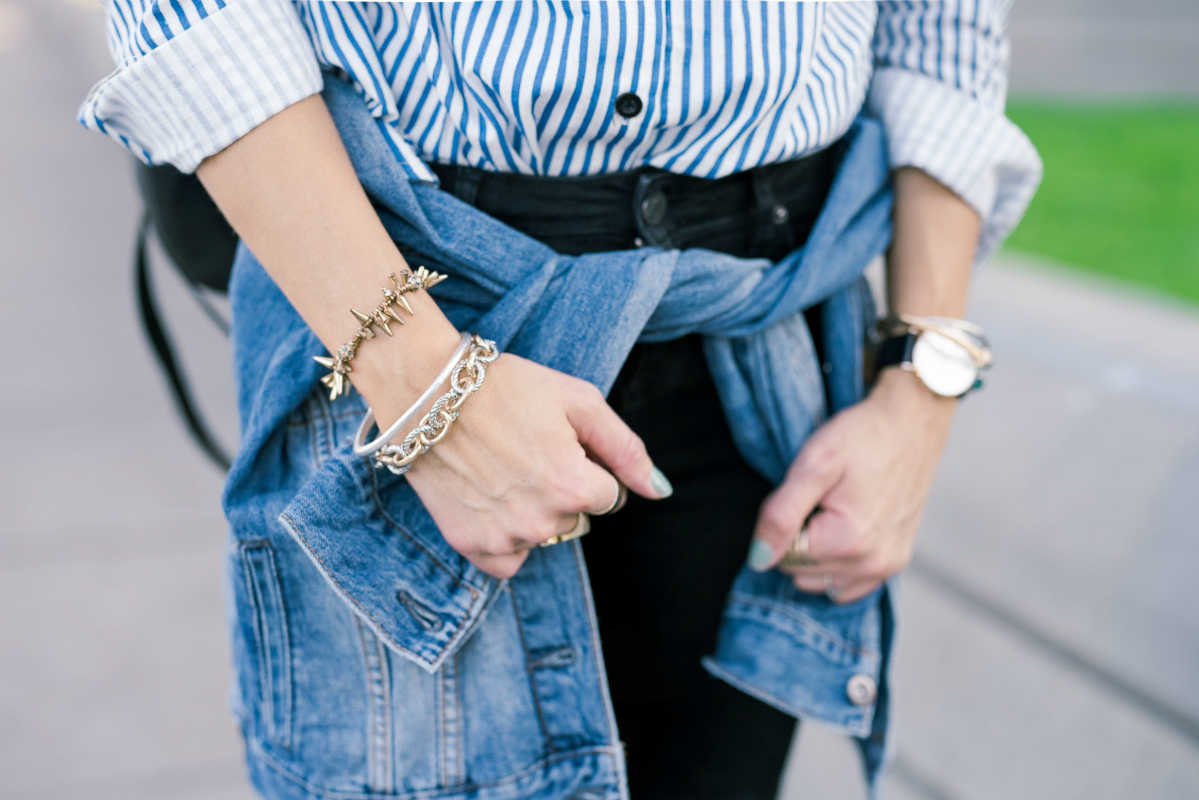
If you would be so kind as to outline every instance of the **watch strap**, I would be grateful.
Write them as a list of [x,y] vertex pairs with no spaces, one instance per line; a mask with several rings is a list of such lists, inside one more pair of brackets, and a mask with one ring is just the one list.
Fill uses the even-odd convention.
[[902,334],[892,336],[884,340],[879,349],[877,367],[880,370],[887,367],[911,363],[913,350],[919,334],[915,332],[909,331]]

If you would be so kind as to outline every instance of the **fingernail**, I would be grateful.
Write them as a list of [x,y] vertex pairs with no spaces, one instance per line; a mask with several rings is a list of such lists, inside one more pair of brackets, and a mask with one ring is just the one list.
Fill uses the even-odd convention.
[[774,557],[774,552],[770,544],[763,540],[759,539],[755,539],[751,546],[747,560],[747,564],[750,569],[759,572],[765,571]]
[[674,490],[672,485],[665,475],[655,466],[651,472],[650,481],[651,485],[658,495],[660,499],[664,499],[672,495]]

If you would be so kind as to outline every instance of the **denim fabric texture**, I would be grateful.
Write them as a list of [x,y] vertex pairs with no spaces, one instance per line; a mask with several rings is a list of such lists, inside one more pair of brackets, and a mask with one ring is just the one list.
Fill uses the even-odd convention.
[[[318,384],[323,347],[249,251],[240,248],[230,290],[243,442],[223,497],[233,536],[229,557],[236,680],[234,706],[245,734],[251,778],[270,798],[507,798],[595,800],[627,797],[623,757],[609,699],[586,569],[578,542],[533,551],[515,578],[498,582],[450,549],[407,481],[351,455],[350,442],[365,406],[357,394],[329,402]],[[739,259],[703,250],[642,249],[569,257],[513,230],[430,184],[411,182],[361,97],[346,83],[329,77],[324,94],[360,179],[407,260],[453,276],[432,291],[455,326],[495,339],[501,348],[590,381],[607,392],[635,341],[665,341],[698,332],[740,452],[766,478],[777,483],[807,437],[829,414],[862,398],[862,339],[875,314],[861,272],[889,241],[891,198],[882,128],[869,118],[855,122],[826,204],[805,245],[780,261]],[[731,591],[717,647],[705,665],[714,675],[784,711],[858,737],[868,779],[876,791],[887,742],[887,668],[894,630],[890,585],[846,607],[797,592],[786,575],[741,570]],[[822,301],[829,410],[803,309]],[[848,679],[863,673],[878,682],[877,701],[858,707],[846,697]]]

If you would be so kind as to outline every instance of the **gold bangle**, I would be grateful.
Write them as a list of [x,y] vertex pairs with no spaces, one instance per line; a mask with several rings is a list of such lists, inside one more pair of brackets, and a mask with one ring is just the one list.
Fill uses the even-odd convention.
[[421,266],[415,272],[401,271],[399,279],[394,272],[388,277],[396,289],[383,288],[384,302],[380,304],[369,314],[350,309],[360,326],[350,341],[340,346],[336,356],[314,356],[314,360],[332,371],[321,378],[321,383],[330,389],[330,400],[334,400],[342,394],[348,395],[351,385],[349,374],[352,370],[351,364],[361,343],[376,337],[373,327],[378,326],[389,336],[393,335],[388,323],[406,324],[393,305],[399,304],[411,315],[415,313],[403,295],[407,293],[430,288],[449,277]]

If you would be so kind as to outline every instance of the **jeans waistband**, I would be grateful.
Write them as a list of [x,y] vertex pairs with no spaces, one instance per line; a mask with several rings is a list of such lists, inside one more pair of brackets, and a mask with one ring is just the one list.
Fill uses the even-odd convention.
[[701,247],[740,257],[780,258],[804,242],[825,200],[840,160],[841,148],[836,145],[796,160],[758,167],[717,179],[698,178],[649,167],[622,172],[587,176],[551,177],[487,171],[476,168],[441,164],[429,164],[441,181],[442,188],[497,219],[567,255],[655,246],[669,249]]

